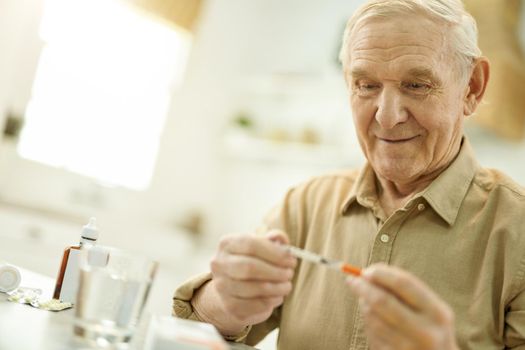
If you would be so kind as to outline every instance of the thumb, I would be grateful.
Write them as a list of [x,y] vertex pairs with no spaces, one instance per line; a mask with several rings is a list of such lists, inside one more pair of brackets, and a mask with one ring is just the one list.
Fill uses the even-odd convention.
[[278,244],[288,245],[289,243],[289,239],[286,233],[280,230],[274,229],[266,233],[266,238],[273,242],[280,243]]

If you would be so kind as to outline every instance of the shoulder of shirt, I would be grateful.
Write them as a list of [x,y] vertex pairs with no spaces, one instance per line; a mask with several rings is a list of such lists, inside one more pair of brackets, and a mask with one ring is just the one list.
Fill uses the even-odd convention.
[[499,190],[507,191],[518,199],[525,200],[525,188],[513,180],[512,178],[500,171],[495,169],[481,168],[475,175],[473,181],[475,184],[485,191],[488,192]]

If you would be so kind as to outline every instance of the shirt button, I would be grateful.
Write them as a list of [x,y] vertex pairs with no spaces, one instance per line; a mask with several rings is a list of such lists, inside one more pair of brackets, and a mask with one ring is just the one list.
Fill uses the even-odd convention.
[[419,211],[423,211],[426,207],[425,204],[421,203],[419,204],[418,204],[417,208]]
[[389,235],[385,234],[383,234],[380,236],[380,240],[384,243],[388,243],[390,238]]

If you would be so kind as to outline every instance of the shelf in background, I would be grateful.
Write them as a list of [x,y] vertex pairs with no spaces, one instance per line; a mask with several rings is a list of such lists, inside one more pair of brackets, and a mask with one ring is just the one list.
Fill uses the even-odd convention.
[[341,144],[328,144],[324,143],[314,144],[286,141],[279,141],[255,137],[245,132],[235,130],[231,130],[225,134],[223,141],[224,149],[226,156],[240,160],[260,162],[269,162],[302,165],[315,165],[335,167],[354,167],[363,164],[364,160],[358,145],[352,146]]

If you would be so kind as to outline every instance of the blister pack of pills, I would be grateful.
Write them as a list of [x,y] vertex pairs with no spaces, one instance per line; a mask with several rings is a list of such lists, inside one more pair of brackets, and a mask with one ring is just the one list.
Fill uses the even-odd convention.
[[7,294],[9,295],[7,300],[13,302],[30,305],[30,306],[41,309],[51,311],[59,311],[67,309],[72,307],[72,304],[68,302],[62,302],[56,299],[46,300],[42,300],[41,295],[43,290],[35,288],[21,287]]

